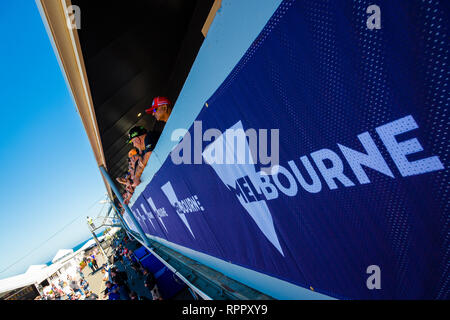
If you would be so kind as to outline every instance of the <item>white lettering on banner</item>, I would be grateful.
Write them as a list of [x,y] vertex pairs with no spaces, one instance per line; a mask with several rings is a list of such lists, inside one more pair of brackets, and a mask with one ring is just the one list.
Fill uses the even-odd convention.
[[[345,176],[343,172],[344,168],[342,161],[336,153],[329,149],[322,149],[310,154],[323,177],[331,190],[338,188],[335,182],[335,179],[339,180],[346,187],[354,186],[354,184],[349,178]],[[327,168],[325,165],[324,160],[329,160],[332,164],[332,166]]]
[[[237,164],[233,165],[219,164],[214,162],[210,157],[211,153],[209,152],[210,148],[224,148],[228,154],[231,150],[226,150],[232,148],[236,151],[241,153],[238,158],[245,158],[245,153],[252,157],[245,135],[242,135],[243,139],[241,148],[234,148],[234,142],[227,141],[227,134],[223,134],[212,143],[206,147],[203,153],[204,160],[211,166],[222,181],[230,190],[234,192],[242,205],[266,237],[284,257],[284,254],[278,239],[274,226],[273,220],[270,212],[257,181],[259,180],[253,163],[253,159],[248,163]],[[243,132],[242,122],[240,121],[231,128],[234,132],[239,129]]]
[[158,219],[168,234],[168,231],[162,219],[163,217],[167,217],[168,216],[164,207],[157,209],[155,204],[151,197],[150,197],[146,199],[149,204],[151,208],[155,213],[157,215]]
[[[296,184],[295,179],[289,171],[285,168],[278,165],[272,167],[272,177],[276,186],[285,194],[292,197],[296,195],[298,191],[297,182]],[[289,187],[286,187],[280,182],[279,177],[280,173],[281,174],[289,181]]]
[[[137,207],[134,212],[137,220],[141,226],[143,221],[149,221],[154,229],[156,230],[156,229],[152,221],[154,218],[153,214],[151,212],[147,212],[147,211],[143,205],[143,204],[140,205],[144,213],[142,215]],[[147,218],[148,216],[149,218],[149,219]]]
[[371,168],[388,176],[394,179],[394,176],[380,152],[376,146],[375,143],[368,132],[364,132],[363,134],[358,135],[358,138],[368,153],[367,154],[356,151],[342,145],[338,144],[341,151],[361,184],[371,183],[367,175],[363,169],[361,165]]
[[294,161],[288,161],[288,163],[295,176],[299,182],[302,187],[307,191],[311,193],[316,193],[320,192],[322,188],[322,184],[319,177],[312,166],[311,162],[309,160],[306,156],[302,156],[300,159],[302,162],[308,173],[310,178],[311,178],[312,182],[311,184],[307,183],[305,179],[301,174],[299,170]]
[[[357,151],[338,143],[338,148],[343,155],[344,162],[338,154],[330,149],[321,149],[310,154],[318,170],[317,172],[306,155],[299,157],[303,166],[302,171],[308,173],[304,176],[293,159],[287,162],[292,173],[286,167],[279,165],[272,166],[271,175],[264,170],[257,172],[241,121],[228,129],[242,134],[229,135],[225,133],[215,137],[214,141],[206,147],[202,155],[206,163],[210,165],[227,188],[235,194],[241,204],[265,236],[283,256],[284,254],[276,233],[271,213],[266,202],[278,198],[280,193],[290,197],[296,196],[299,192],[297,181],[304,190],[310,193],[317,193],[322,191],[322,183],[318,173],[319,172],[331,191],[339,188],[337,181],[344,187],[354,187],[355,183],[344,173],[346,163],[360,184],[367,184],[371,182],[366,173],[367,167],[394,179],[394,174],[369,133],[365,132],[357,136],[365,152]],[[380,126],[375,129],[400,173],[403,177],[427,173],[445,169],[437,155],[413,161],[409,161],[406,156],[423,151],[423,147],[416,138],[398,142],[396,136],[418,128],[417,124],[411,115],[402,118]],[[213,150],[224,150],[227,155],[231,151],[238,160],[238,164],[217,163]],[[246,157],[250,157],[250,161],[243,161]],[[234,149],[235,144],[240,147]]]
[[185,214],[189,213],[198,212],[204,211],[204,209],[201,205],[198,199],[198,196],[196,195],[180,200],[178,199],[172,186],[169,180],[168,182],[161,187],[161,189],[171,204],[175,209],[177,214],[188,229],[192,236],[195,238],[194,234],[185,215]]
[[401,142],[397,142],[395,136],[418,128],[417,124],[411,115],[405,117],[376,128],[378,134],[386,147],[398,169],[403,177],[417,175],[425,173],[444,169],[444,167],[437,156],[435,156],[410,162],[405,156],[422,151],[424,150],[416,138],[411,139]]

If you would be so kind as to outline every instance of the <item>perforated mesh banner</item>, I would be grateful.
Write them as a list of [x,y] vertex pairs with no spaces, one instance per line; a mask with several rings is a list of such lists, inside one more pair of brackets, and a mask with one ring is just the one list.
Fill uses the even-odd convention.
[[449,200],[448,196],[449,54],[449,1],[376,1],[377,7],[370,1],[305,1],[283,2],[238,64],[205,105],[192,126],[135,203],[132,209],[145,232],[168,241],[336,298],[350,299],[449,298]]

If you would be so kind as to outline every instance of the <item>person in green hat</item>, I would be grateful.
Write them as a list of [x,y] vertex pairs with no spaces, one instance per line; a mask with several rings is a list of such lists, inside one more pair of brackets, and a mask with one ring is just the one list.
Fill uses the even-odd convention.
[[140,177],[152,153],[161,134],[161,132],[153,131],[148,132],[144,127],[140,126],[135,126],[129,130],[128,138],[127,142],[132,143],[135,148],[139,150],[141,159],[135,173],[132,186],[135,187],[140,184]]

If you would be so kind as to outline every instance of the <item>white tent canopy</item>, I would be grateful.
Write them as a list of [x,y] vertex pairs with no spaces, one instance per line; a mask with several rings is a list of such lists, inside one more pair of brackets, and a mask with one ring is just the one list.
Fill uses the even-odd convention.
[[54,258],[52,259],[52,263],[55,263],[67,256],[68,256],[74,253],[75,252],[71,249],[59,249]]
[[24,274],[22,274],[8,278],[0,280],[0,293],[5,292],[19,288],[34,284],[40,283],[54,273],[61,266],[57,265],[53,265],[49,266],[43,265],[31,265]]
[[42,270],[43,269],[47,267],[47,265],[43,265],[45,264],[41,265],[33,265],[29,266],[29,267],[25,273],[30,275],[31,274],[35,273]]
[[94,239],[92,239],[90,240],[82,246],[81,250],[86,250],[90,248],[91,247],[96,245],[96,243]]

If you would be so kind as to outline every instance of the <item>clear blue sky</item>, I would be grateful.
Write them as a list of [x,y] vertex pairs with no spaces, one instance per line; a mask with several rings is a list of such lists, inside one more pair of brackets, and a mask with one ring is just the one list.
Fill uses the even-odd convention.
[[[86,225],[86,215],[96,216],[103,205],[97,203],[106,191],[80,118],[65,82],[35,2],[31,0],[9,0],[0,2],[0,169],[0,279],[24,272],[30,264],[37,264],[49,262],[59,248],[69,248],[91,237]],[[61,233],[5,272],[1,272],[12,263],[20,259],[74,219],[77,219]]]

